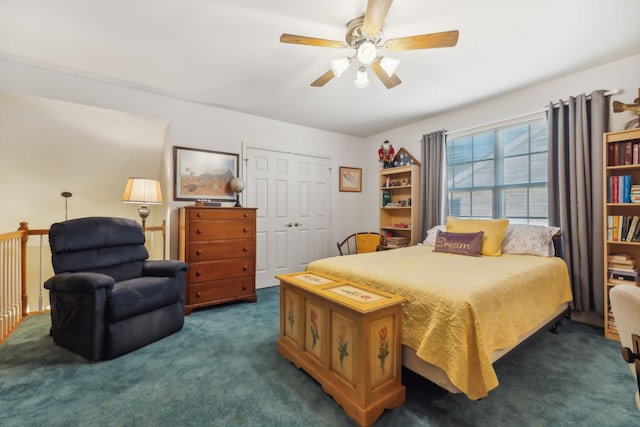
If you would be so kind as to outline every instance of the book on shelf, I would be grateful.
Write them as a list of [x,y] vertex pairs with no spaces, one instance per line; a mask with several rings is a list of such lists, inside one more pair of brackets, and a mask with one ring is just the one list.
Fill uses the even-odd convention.
[[638,222],[640,218],[637,216],[633,216],[630,223],[626,234],[625,241],[633,241],[633,237],[638,226]]
[[607,239],[610,241],[617,241],[640,242],[640,216],[624,215],[611,215],[607,217]]
[[387,237],[386,242],[386,246],[390,248],[396,248],[407,247],[409,243],[409,238],[405,237],[395,236],[391,237]]
[[637,285],[637,281],[618,279],[610,278],[606,280],[611,284],[614,285],[631,285],[635,286]]
[[624,269],[632,270],[635,270],[635,263],[632,261],[631,263],[614,261],[609,261],[608,264],[608,268],[625,270]]
[[632,140],[630,141],[622,141],[608,144],[607,151],[607,166],[616,166],[635,165],[640,163],[639,146],[639,140]]
[[610,263],[614,262],[616,263],[630,265],[635,265],[636,259],[629,254],[609,254],[607,257],[607,261]]
[[637,271],[631,272],[622,271],[617,269],[608,269],[608,277],[610,282],[615,283],[614,280],[628,281],[635,284],[638,280],[638,276]]
[[381,203],[382,207],[388,206],[386,205],[390,203],[391,203],[391,192],[389,191],[383,191],[382,194],[382,198]]
[[640,185],[636,184],[633,184],[633,179],[631,175],[616,175],[607,177],[607,203],[632,203],[632,199],[639,201],[640,193]]

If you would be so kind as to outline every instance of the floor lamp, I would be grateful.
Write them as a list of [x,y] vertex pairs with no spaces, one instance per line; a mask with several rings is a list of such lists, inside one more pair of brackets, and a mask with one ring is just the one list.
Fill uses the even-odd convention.
[[138,211],[142,221],[142,227],[145,228],[145,224],[150,212],[149,204],[163,204],[160,182],[155,180],[140,178],[129,178],[126,185],[124,193],[122,198],[122,202],[140,204]]

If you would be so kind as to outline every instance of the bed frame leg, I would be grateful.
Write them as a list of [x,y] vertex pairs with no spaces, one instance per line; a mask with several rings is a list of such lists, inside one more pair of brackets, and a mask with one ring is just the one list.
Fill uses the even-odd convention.
[[563,316],[564,317],[570,318],[570,314],[571,314],[570,308],[567,308],[566,312],[565,312],[554,320],[551,324],[550,328],[550,332],[554,334],[558,333],[557,329],[561,324]]

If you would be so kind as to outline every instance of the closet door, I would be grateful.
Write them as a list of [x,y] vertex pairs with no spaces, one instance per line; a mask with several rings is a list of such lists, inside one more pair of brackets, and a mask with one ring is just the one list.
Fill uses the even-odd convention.
[[278,285],[274,275],[304,270],[310,261],[328,256],[330,248],[330,160],[326,158],[249,147],[246,151],[246,184],[245,206],[257,208],[256,271],[256,288]]

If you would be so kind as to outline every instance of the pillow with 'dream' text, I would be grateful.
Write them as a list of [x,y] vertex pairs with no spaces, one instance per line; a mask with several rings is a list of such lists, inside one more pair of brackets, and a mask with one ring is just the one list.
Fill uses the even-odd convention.
[[435,245],[434,252],[442,252],[472,256],[481,256],[481,248],[484,232],[482,231],[471,233],[457,233],[441,231],[438,230]]

